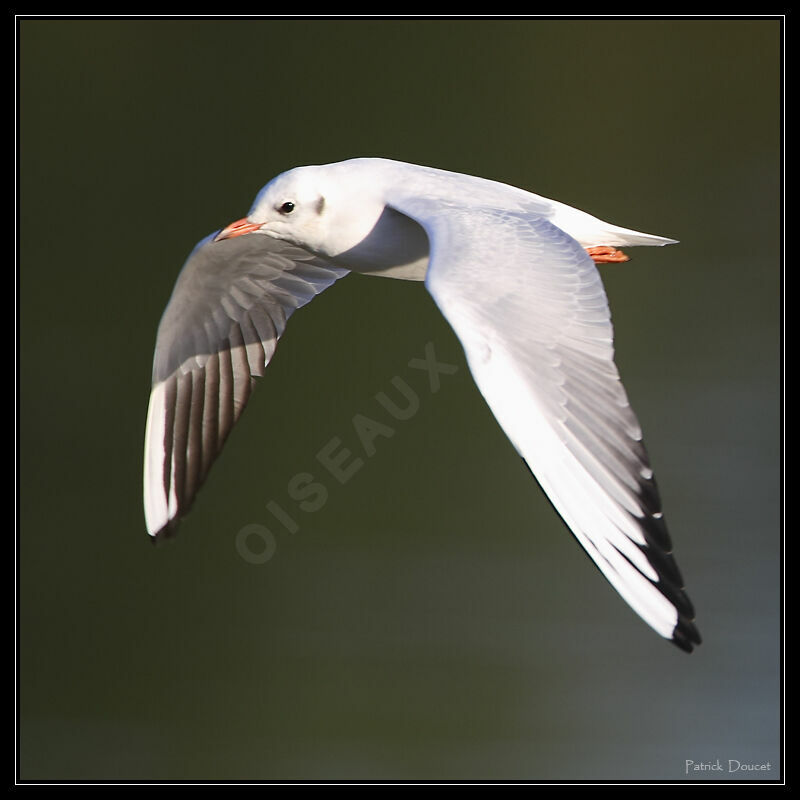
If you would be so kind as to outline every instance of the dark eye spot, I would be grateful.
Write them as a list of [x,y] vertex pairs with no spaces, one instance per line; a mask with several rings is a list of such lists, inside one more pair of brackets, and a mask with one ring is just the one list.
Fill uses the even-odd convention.
[[290,214],[295,208],[295,204],[290,201],[285,201],[279,208],[280,213],[285,214]]

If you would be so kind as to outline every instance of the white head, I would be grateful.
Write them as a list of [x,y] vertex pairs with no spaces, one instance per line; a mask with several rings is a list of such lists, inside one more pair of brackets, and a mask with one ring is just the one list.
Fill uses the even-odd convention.
[[322,256],[333,257],[354,247],[366,237],[385,208],[355,160],[332,165],[299,167],[283,173],[264,186],[257,196],[246,218],[233,223],[220,233],[217,239],[249,233],[260,233],[291,242]]

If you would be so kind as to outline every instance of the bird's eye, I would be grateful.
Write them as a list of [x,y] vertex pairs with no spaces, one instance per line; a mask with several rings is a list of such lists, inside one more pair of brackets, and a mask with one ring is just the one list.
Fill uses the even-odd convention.
[[290,201],[285,201],[278,209],[280,213],[285,214],[290,214],[295,208],[295,204]]

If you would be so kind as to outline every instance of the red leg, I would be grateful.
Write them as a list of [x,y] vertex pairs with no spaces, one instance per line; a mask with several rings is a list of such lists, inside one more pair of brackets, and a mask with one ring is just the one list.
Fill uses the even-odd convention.
[[586,248],[587,252],[595,263],[621,263],[629,261],[629,257],[622,251],[610,246],[597,246]]

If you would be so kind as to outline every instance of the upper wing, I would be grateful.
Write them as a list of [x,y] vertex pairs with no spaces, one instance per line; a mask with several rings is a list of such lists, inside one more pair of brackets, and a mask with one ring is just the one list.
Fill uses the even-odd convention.
[[423,198],[402,196],[401,189],[389,204],[423,225],[432,245],[426,286],[463,344],[472,375],[491,410],[569,528],[616,590],[650,626],[688,652],[700,641],[691,604],[671,552],[671,545],[638,423],[629,403],[613,360],[613,335],[606,295],[594,263],[576,241],[536,213],[461,206]]
[[175,528],[188,509],[232,427],[246,405],[256,376],[262,376],[290,315],[348,272],[330,265],[302,249],[264,235],[252,234],[213,242],[214,233],[196,245],[179,276],[158,329],[145,437],[144,470],[144,504],[147,529],[152,536]]

